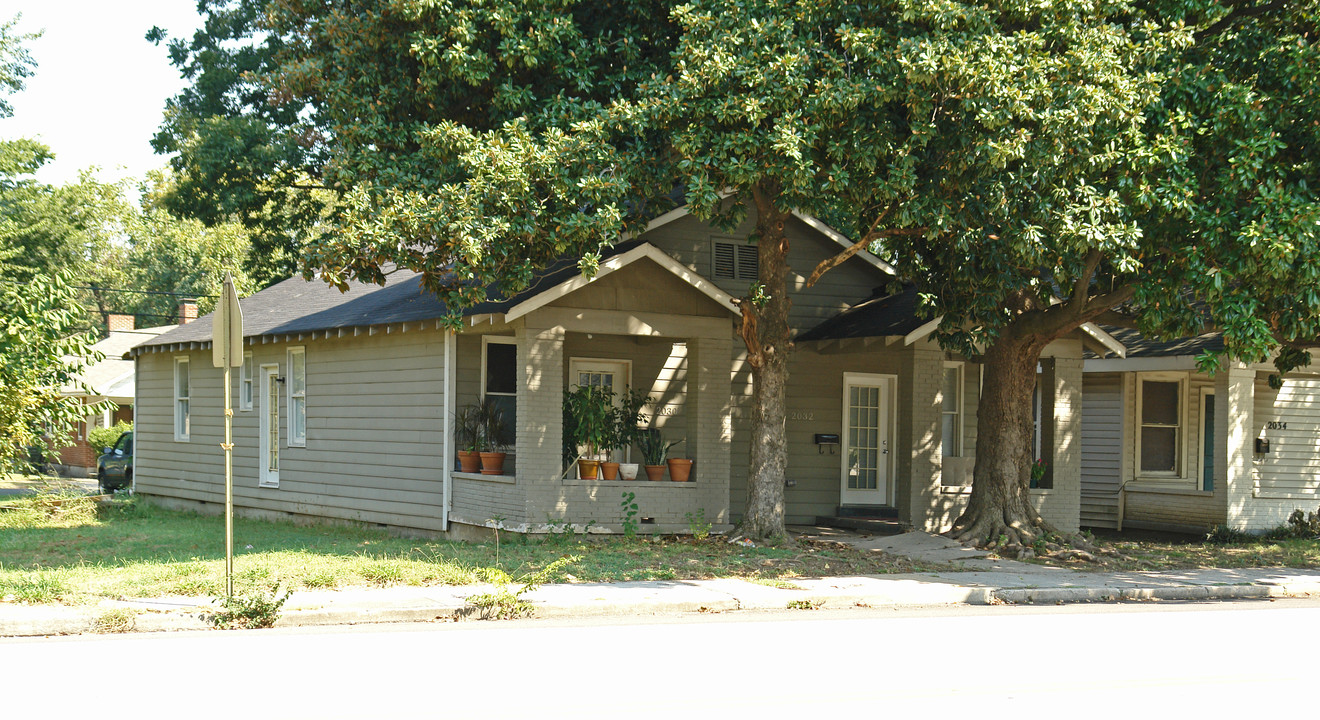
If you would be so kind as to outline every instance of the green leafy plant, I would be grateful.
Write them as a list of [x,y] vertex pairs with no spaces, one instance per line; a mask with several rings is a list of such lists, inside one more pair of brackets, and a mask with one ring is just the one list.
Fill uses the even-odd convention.
[[615,443],[616,418],[614,404],[614,393],[601,386],[579,386],[564,393],[564,414],[571,419],[572,435],[566,434],[566,443],[571,444],[572,451],[590,459],[597,459]]
[[695,513],[691,512],[685,513],[685,517],[688,523],[690,532],[696,541],[703,541],[709,537],[713,523],[706,521],[704,508],[699,508]]
[[1048,463],[1044,460],[1039,458],[1031,465],[1030,476],[1030,488],[1039,488],[1041,482],[1046,476],[1048,469]]
[[655,399],[647,396],[644,392],[634,389],[628,389],[619,395],[618,406],[613,408],[612,430],[608,450],[623,450],[636,442],[640,431],[639,425],[643,419],[641,411],[644,406],[655,403]]
[[482,423],[480,405],[465,405],[455,413],[455,434],[459,449],[471,452],[479,452],[482,446]]
[[[516,580],[508,573],[501,568],[493,567],[481,568],[477,573],[483,580],[495,586],[494,591],[467,597],[467,602],[479,610],[481,619],[512,619],[532,614],[533,606],[521,596],[554,579],[567,567],[582,560],[580,556],[572,555],[562,557],[550,563],[541,570],[523,575]],[[515,584],[521,584],[516,591],[510,588]]]
[[676,445],[683,443],[685,439],[665,443],[659,430],[655,428],[648,428],[638,432],[637,443],[646,464],[651,465],[660,465],[664,463],[670,449]]
[[280,593],[280,583],[277,579],[269,585],[254,585],[236,592],[232,595],[217,599],[221,609],[205,618],[215,627],[221,629],[249,629],[273,627],[280,614],[280,610],[292,593],[292,588]]
[[632,538],[636,536],[639,527],[636,518],[638,511],[638,505],[635,501],[635,493],[628,491],[623,491],[622,496],[621,508],[623,515],[622,523],[624,534],[627,538]]
[[88,431],[88,443],[94,452],[100,453],[105,448],[114,447],[123,434],[133,429],[133,423],[121,420],[113,426],[94,428]]
[[823,605],[823,601],[797,600],[792,600],[787,603],[787,609],[814,610],[818,609]]
[[480,426],[479,436],[483,451],[499,452],[510,445],[513,439],[510,425],[501,407],[491,398],[486,398],[478,407],[477,419]]

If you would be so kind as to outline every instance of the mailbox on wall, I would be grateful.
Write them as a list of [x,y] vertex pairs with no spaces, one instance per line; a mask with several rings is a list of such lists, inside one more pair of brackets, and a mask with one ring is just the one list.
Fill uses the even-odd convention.
[[1266,454],[1270,453],[1270,440],[1267,438],[1256,438],[1254,450],[1256,454]]
[[830,454],[835,454],[835,450],[838,446],[840,442],[840,436],[837,434],[821,434],[819,433],[814,435],[814,441],[818,446],[819,454],[824,454],[826,446],[830,449]]

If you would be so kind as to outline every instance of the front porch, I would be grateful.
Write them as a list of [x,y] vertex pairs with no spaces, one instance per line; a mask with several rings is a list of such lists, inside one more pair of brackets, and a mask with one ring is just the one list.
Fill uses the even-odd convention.
[[[493,318],[456,336],[456,396],[458,406],[494,396],[512,412],[515,437],[503,476],[453,472],[451,522],[487,527],[497,520],[507,530],[526,533],[563,532],[566,524],[578,532],[624,532],[623,497],[631,492],[638,511],[632,519],[640,533],[689,533],[689,517],[701,516],[717,530],[728,527],[730,450],[732,440],[730,356],[733,333],[732,310],[655,263],[644,260],[527,311]],[[582,383],[603,384],[618,393],[633,387],[656,401],[643,409],[643,427],[658,429],[666,442],[682,440],[669,454],[694,460],[690,482],[646,481],[644,472],[634,481],[578,478],[575,464],[566,463],[563,435],[563,393]],[[615,452],[616,461],[642,462],[638,447]],[[500,368],[507,365],[512,377],[502,378]]]

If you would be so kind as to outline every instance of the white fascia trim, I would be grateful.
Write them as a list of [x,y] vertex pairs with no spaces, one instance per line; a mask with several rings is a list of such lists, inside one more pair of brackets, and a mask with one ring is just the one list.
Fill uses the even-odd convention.
[[[794,210],[791,214],[809,226],[846,249],[855,244],[845,236],[813,216]],[[651,220],[640,233],[623,235],[622,241],[626,241],[666,225],[690,214],[690,209],[686,205],[665,213]],[[898,272],[892,265],[882,260],[866,250],[861,250],[855,256],[891,276],[898,277]],[[720,193],[721,198],[731,197],[734,193],[727,190]]]
[[[847,250],[855,243],[845,236],[814,217],[794,210],[792,215],[819,232],[837,243]],[[898,272],[892,265],[882,260],[866,250],[861,250],[854,256],[894,277],[898,277]]]
[[684,281],[716,302],[734,315],[739,314],[733,297],[649,243],[645,243],[633,249],[602,262],[593,279],[578,275],[515,306],[506,313],[505,320],[512,321],[584,287],[594,281],[643,258],[648,258]]
[[1095,324],[1089,322],[1081,325],[1080,329],[1116,355],[1120,358],[1126,358],[1126,346]]
[[943,314],[925,323],[904,337],[904,345],[911,345],[926,338],[936,330],[943,319]]

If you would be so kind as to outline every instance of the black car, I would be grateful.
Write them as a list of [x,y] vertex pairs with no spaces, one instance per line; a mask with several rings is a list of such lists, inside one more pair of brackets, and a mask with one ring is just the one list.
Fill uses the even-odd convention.
[[133,451],[133,431],[123,433],[113,448],[105,448],[103,453],[98,460],[97,476],[100,489],[104,493],[131,486],[132,481],[134,452]]

